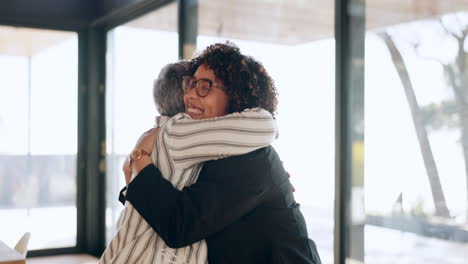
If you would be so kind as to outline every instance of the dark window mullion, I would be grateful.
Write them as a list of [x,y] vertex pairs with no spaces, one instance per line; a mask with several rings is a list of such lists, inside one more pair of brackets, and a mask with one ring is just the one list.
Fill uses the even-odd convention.
[[336,132],[335,157],[336,161],[335,178],[335,254],[335,264],[344,264],[348,258],[364,262],[364,221],[353,221],[351,213],[360,215],[365,220],[365,212],[361,212],[356,208],[352,208],[352,199],[364,198],[358,196],[363,194],[364,162],[358,151],[353,151],[353,147],[363,148],[364,144],[364,50],[365,28],[365,4],[363,0],[335,0],[335,7],[336,69],[336,120]]

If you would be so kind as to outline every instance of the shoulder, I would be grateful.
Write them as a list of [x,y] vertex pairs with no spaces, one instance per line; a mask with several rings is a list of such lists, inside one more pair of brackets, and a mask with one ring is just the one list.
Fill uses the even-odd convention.
[[190,117],[184,113],[179,113],[175,115],[171,117],[172,116],[156,116],[155,118],[155,122],[156,126],[163,127],[167,126],[173,123],[179,121],[177,120],[189,119]]
[[204,168],[218,170],[222,170],[226,171],[234,168],[237,171],[243,171],[247,170],[253,172],[258,172],[259,175],[263,175],[268,174],[269,171],[274,168],[281,165],[281,161],[273,147],[270,145],[245,154],[224,158],[224,159],[208,161],[204,163]]
[[267,147],[260,148],[258,149],[245,154],[228,157],[223,159],[210,161],[205,163],[206,164],[210,163],[211,164],[229,164],[233,163],[246,162],[258,160],[258,161],[267,159],[272,148],[271,146],[265,146]]
[[182,120],[190,120],[191,118],[188,114],[184,113],[179,113],[167,119],[171,121],[170,123],[180,122]]
[[227,190],[236,189],[245,194],[248,193],[264,193],[271,186],[269,178],[271,165],[269,164],[268,157],[269,147],[265,147],[246,154],[225,158],[218,160],[214,160],[205,162],[199,175],[198,182],[207,182],[211,184],[217,184],[217,189],[222,191],[225,187]]
[[241,112],[238,112],[230,114],[230,115],[238,117],[254,118],[273,119],[271,113],[266,110],[262,108],[257,108],[259,107],[256,108],[246,109]]

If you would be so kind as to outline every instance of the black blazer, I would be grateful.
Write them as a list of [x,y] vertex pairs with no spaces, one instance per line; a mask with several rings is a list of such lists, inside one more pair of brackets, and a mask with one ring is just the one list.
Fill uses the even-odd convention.
[[245,264],[250,263],[311,263],[316,264],[321,262],[314,242],[308,238],[305,221],[293,196],[292,187],[276,151],[270,146],[250,153],[205,163],[196,183],[179,191],[163,178],[159,170],[153,165],[146,166],[130,184],[125,197],[168,245],[173,248],[183,247],[204,239],[208,246],[208,259],[210,264],[225,263]]

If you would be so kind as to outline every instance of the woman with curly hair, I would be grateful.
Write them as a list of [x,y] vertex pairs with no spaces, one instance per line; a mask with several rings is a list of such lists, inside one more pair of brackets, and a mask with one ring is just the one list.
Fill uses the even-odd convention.
[[[208,262],[213,264],[220,263],[321,263],[314,242],[308,238],[305,222],[292,193],[292,188],[278,155],[270,145],[248,153],[205,162],[196,183],[180,190],[173,186],[153,163],[149,155],[153,149],[157,129],[151,129],[141,136],[131,154],[140,153],[132,158],[129,166],[133,179],[130,183],[125,197],[170,248],[182,248],[205,239],[208,246]],[[254,108],[262,108],[274,115],[277,104],[277,92],[272,80],[261,64],[252,58],[241,54],[238,48],[231,44],[215,44],[210,46],[192,61],[193,77],[185,78],[184,100],[186,113],[191,119],[209,122],[230,114]],[[223,139],[214,139],[212,143],[215,148]],[[203,156],[187,154],[187,157],[197,159]],[[193,131],[191,135],[175,135],[181,137],[192,136],[198,132]],[[238,131],[238,133],[250,133],[247,131]]]
[[[184,113],[185,105],[183,99],[184,90],[188,91],[195,85],[202,96],[206,95],[200,88],[210,84],[208,80],[199,79],[197,82],[190,77],[190,61],[180,61],[165,66],[154,83],[153,94],[156,106],[161,116],[156,117],[156,124],[159,128],[151,156],[153,163],[157,166],[163,177],[179,190],[196,182],[203,163],[210,160],[215,160],[248,153],[269,145],[276,139],[277,133],[276,121],[269,112],[261,108],[255,108],[207,119],[192,119],[188,114]],[[131,204],[124,202],[125,207],[117,223],[117,232],[104,252],[100,259],[99,264],[123,264],[130,263],[153,264],[173,264],[177,263],[198,264],[207,264],[207,246],[204,240],[192,244],[184,247],[175,249],[168,247],[158,234],[153,230]],[[127,185],[131,180],[131,172],[127,167],[126,180]],[[181,89],[183,82],[185,89]]]

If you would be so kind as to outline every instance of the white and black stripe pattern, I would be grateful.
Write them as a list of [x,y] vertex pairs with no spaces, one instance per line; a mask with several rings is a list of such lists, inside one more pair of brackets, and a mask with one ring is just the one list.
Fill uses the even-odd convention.
[[[171,118],[163,117],[157,118],[157,123],[160,128],[151,157],[154,163],[159,169],[164,177],[172,183],[175,188],[181,190],[185,187],[195,183],[202,168],[203,162],[247,153],[271,144],[277,136],[277,129],[275,120],[268,111],[258,108],[246,110],[242,112],[205,120],[194,120],[184,113],[179,114]],[[101,264],[130,264],[134,263],[151,264],[170,264],[174,263],[189,264],[207,264],[207,246],[204,240],[183,248],[175,249],[169,248],[164,242],[138,213],[128,201],[117,224],[119,230],[105,251],[99,262]]]

